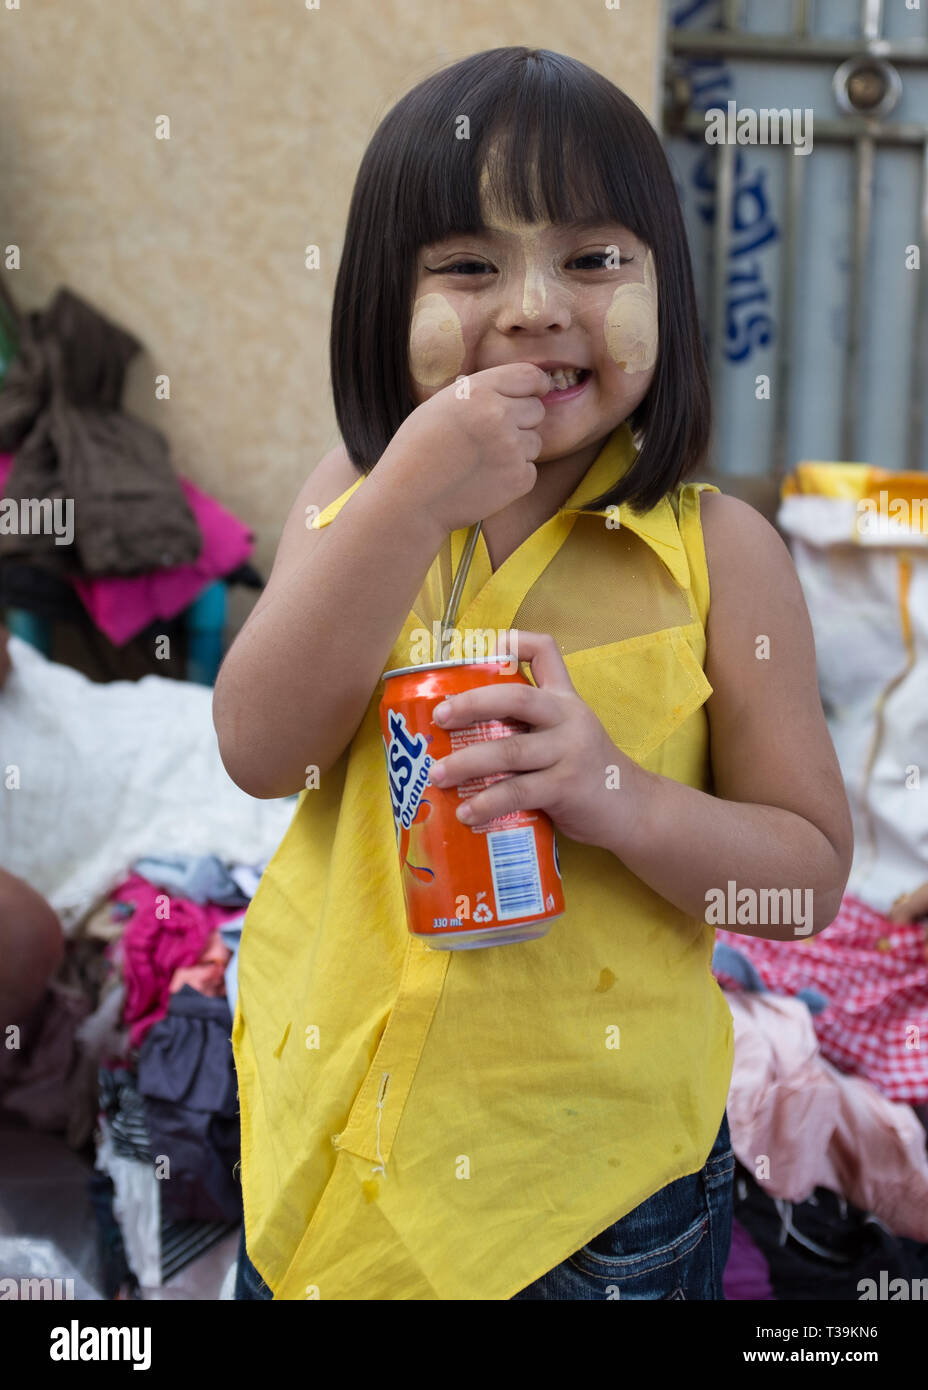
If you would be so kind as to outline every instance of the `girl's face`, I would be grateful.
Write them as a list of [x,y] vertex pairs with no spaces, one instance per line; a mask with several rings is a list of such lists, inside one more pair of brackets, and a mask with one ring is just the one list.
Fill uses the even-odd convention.
[[544,401],[547,416],[538,428],[544,441],[539,460],[561,457],[597,441],[627,418],[643,399],[653,378],[658,342],[658,301],[653,256],[646,244],[620,225],[607,223],[575,227],[546,223],[520,223],[489,213],[487,234],[454,235],[420,250],[409,344],[409,363],[416,403],[422,403],[457,378],[510,362],[529,361],[552,372],[556,363],[579,372],[579,382],[560,392],[566,378],[557,377]]

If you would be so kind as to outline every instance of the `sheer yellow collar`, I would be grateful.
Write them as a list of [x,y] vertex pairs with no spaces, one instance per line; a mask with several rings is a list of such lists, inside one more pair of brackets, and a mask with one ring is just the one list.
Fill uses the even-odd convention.
[[[690,586],[689,565],[673,508],[667,495],[648,511],[636,514],[626,502],[618,506],[616,529],[626,528],[636,534],[651,547],[678,584],[685,588]],[[625,422],[614,430],[581,482],[559,510],[563,512],[579,512],[583,503],[611,489],[625,474],[632,465],[637,453],[629,426]],[[610,515],[605,506],[585,514],[606,517]]]
[[[664,496],[651,510],[640,514],[633,511],[626,502],[619,505],[617,518],[612,522],[615,529],[627,528],[649,545],[679,585],[684,588],[690,588],[690,571],[676,517],[668,496]],[[630,427],[624,422],[615,429],[574,491],[559,509],[560,513],[578,513],[584,502],[612,488],[632,465],[637,454]],[[347,491],[321,511],[311,522],[313,530],[330,523],[350,496],[364,480],[363,475]],[[608,518],[610,514],[604,507],[585,514]]]

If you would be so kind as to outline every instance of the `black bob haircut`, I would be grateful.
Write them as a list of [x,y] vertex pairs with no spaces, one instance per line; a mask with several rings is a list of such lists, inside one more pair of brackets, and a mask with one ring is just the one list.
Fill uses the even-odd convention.
[[[502,47],[477,53],[433,74],[405,95],[381,121],[364,155],[353,191],[334,294],[330,347],[330,366],[336,419],[349,456],[360,472],[369,473],[416,404],[408,362],[408,345],[419,248],[454,234],[482,231],[478,181],[494,144],[489,191],[514,220],[560,223],[594,219],[624,225],[652,250],[658,287],[659,346],[651,387],[627,421],[641,446],[634,464],[612,490],[587,504],[586,511],[627,501],[638,512],[650,509],[705,460],[711,425],[710,397],[685,228],[670,168],[656,132],[638,106],[600,73],[573,58],[545,49]],[[461,115],[469,117],[470,139],[455,138]]]

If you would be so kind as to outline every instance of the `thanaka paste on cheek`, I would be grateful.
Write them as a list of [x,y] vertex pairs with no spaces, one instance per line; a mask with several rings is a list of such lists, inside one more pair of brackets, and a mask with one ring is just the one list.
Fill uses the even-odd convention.
[[643,283],[624,283],[616,289],[605,318],[604,330],[607,353],[620,368],[631,375],[652,369],[656,360],[658,341],[658,314],[656,278],[652,253],[649,249],[645,260]]
[[433,388],[449,382],[459,374],[465,358],[465,350],[460,319],[444,296],[437,293],[428,293],[415,301],[410,332],[410,370],[414,380],[423,388]]

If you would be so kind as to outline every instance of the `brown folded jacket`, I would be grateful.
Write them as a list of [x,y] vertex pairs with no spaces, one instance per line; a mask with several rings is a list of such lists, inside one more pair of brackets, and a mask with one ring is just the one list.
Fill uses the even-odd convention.
[[203,544],[198,525],[171,465],[167,441],[158,431],[120,411],[125,372],[141,343],[66,289],[60,289],[48,310],[22,315],[20,326],[20,352],[11,364],[0,390],[0,452],[16,454],[3,494],[13,500],[50,498],[73,499],[74,545],[58,545],[53,534],[0,534],[0,559],[15,556],[70,575],[130,574],[195,562]]

